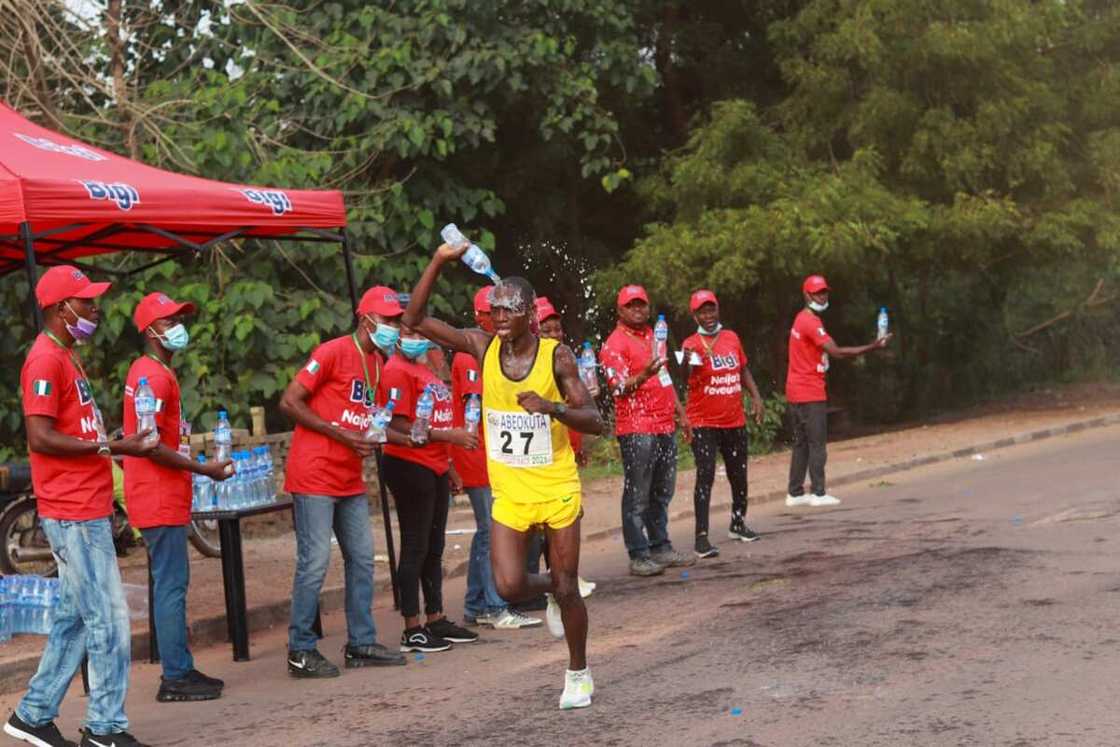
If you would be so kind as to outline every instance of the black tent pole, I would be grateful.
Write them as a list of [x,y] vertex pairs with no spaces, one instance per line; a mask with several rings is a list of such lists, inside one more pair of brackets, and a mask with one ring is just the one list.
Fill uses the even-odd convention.
[[37,282],[37,276],[33,234],[29,222],[22,222],[20,226],[20,232],[24,241],[26,270],[29,284],[29,293],[28,300],[32,310],[32,316],[37,332],[43,329],[42,313],[35,297],[35,293]]
[[[383,478],[383,466],[382,453],[379,448],[375,454],[379,487],[380,501],[386,539],[386,549],[395,610],[400,608],[400,599],[392,527],[386,485]],[[356,317],[358,305],[358,293],[349,242],[349,238],[343,228],[342,233],[342,243],[346,272],[353,311]]]

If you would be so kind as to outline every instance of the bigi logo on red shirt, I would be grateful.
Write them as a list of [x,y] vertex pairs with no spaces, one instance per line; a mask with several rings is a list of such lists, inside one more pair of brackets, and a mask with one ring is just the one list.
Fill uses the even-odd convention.
[[250,188],[236,189],[252,203],[269,206],[275,215],[282,215],[293,210],[293,205],[286,192],[277,190],[261,190]]
[[136,188],[123,182],[108,183],[92,180],[78,180],[86,189],[90,199],[97,200],[108,200],[114,202],[120,210],[127,211],[140,202],[140,194]]

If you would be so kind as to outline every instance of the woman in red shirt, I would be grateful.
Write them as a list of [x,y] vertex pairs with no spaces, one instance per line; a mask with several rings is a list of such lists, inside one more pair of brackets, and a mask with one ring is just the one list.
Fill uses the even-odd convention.
[[[429,430],[419,438],[413,432],[411,445],[385,444],[383,462],[384,478],[394,497],[400,534],[398,573],[401,612],[406,621],[401,641],[401,652],[432,652],[448,650],[452,644],[477,641],[477,634],[454,624],[444,616],[442,593],[442,560],[450,499],[450,444],[472,449],[477,446],[477,436],[464,429],[452,429],[453,414],[450,389],[420,361],[429,349],[432,343],[403,325],[398,350],[386,365],[381,379],[382,395],[380,401],[395,401],[391,427],[401,433],[411,434],[419,403],[426,389],[433,399]],[[421,587],[424,593],[426,622],[420,625],[419,596]]]
[[696,530],[695,553],[701,558],[718,556],[718,548],[711,544],[708,537],[710,496],[715,474],[717,450],[722,456],[732,492],[732,513],[729,538],[746,542],[757,540],[759,536],[745,524],[748,488],[747,475],[748,437],[742,401],[742,389],[744,382],[751,397],[752,418],[760,424],[764,412],[759,391],[747,365],[747,358],[736,332],[723,329],[720,323],[718,300],[710,290],[697,290],[690,298],[690,308],[699,330],[684,341],[683,347],[688,367],[688,395],[686,412],[693,429],[692,449],[696,465],[694,500]]

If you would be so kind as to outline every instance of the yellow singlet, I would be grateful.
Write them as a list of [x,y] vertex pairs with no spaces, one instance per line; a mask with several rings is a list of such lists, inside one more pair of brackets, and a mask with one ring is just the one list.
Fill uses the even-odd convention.
[[523,380],[511,380],[502,370],[500,359],[500,340],[495,336],[488,347],[483,364],[483,418],[490,484],[495,500],[502,498],[519,504],[569,500],[580,493],[580,483],[574,454],[569,442],[567,426],[547,415],[529,413],[518,404],[517,394],[531,390],[549,401],[562,402],[563,398],[555,379],[553,360],[558,341],[540,338],[535,361],[528,375]]

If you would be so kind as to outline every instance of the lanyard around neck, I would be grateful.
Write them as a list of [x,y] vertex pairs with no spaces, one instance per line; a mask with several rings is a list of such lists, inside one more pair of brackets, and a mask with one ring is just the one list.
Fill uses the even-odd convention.
[[369,371],[365,351],[363,351],[358,340],[356,331],[350,335],[359,354],[359,358],[362,365],[364,379],[367,395],[367,407],[373,407],[375,403],[376,387],[379,387],[380,377],[380,366],[377,370],[376,381],[373,388],[371,388]]
[[49,330],[45,330],[44,333],[49,339],[65,351],[69,356],[71,361],[82,376],[88,383],[89,379],[80,360],[72,348],[67,346],[55,335]]

